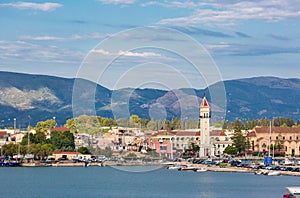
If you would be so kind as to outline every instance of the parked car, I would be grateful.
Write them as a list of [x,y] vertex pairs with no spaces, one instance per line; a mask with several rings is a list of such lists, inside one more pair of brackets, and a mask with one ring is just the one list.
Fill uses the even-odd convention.
[[294,168],[290,171],[295,172],[299,172],[299,168]]
[[293,169],[293,167],[287,167],[287,171],[292,171]]
[[244,169],[245,168],[249,168],[249,164],[243,164]]
[[287,171],[287,167],[284,167],[284,166],[279,169],[282,171]]

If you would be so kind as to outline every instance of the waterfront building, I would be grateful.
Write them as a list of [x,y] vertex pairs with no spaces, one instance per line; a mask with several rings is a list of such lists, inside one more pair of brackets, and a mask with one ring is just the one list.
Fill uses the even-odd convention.
[[82,154],[78,152],[63,152],[57,151],[59,152],[54,152],[53,151],[52,156],[48,156],[48,160],[50,158],[55,158],[53,159],[58,160],[62,158],[68,160],[72,160],[72,158],[79,158],[85,160],[87,160],[91,158],[91,154]]
[[220,156],[224,154],[224,151],[227,146],[231,146],[232,145],[232,141],[230,137],[227,135],[226,134],[223,130],[219,129],[215,129],[210,131],[210,141],[214,149],[214,156]]
[[250,140],[251,145],[251,149],[252,151],[261,152],[268,152],[270,145],[270,153],[272,156],[273,152],[273,145],[275,146],[275,150],[277,151],[281,151],[285,152],[285,155],[296,156],[300,156],[300,128],[282,127],[255,127],[253,130],[248,133],[248,136]]

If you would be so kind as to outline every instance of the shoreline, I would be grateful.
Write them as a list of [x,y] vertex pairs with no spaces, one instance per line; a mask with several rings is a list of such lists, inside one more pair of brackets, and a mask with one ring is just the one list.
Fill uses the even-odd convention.
[[[212,165],[196,164],[180,162],[180,163],[176,162],[178,163],[172,163],[173,165],[178,166],[189,166],[194,167],[199,169],[204,167],[207,171],[212,172],[229,172],[248,173],[254,173],[262,169],[255,169],[239,167],[236,167],[228,165],[225,167],[220,167],[216,165]],[[85,167],[85,163],[83,162],[74,163],[72,162],[68,162],[48,164],[38,162],[36,163],[23,163],[19,166],[22,167]],[[121,166],[158,166],[167,167],[168,165],[169,164],[155,163],[146,163],[126,162],[127,163],[113,162],[107,161],[103,163],[102,164],[103,168],[104,167]],[[300,177],[300,172],[282,171],[278,170],[278,173],[279,171],[281,175],[291,176],[295,176]],[[97,163],[93,162],[88,165],[89,166],[97,166],[101,167],[102,166],[98,165],[102,163]]]

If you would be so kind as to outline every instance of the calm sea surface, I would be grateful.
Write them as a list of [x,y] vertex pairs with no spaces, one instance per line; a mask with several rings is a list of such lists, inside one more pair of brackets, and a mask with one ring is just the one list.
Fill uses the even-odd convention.
[[83,198],[88,197],[101,197],[158,198],[168,197],[177,198],[207,198],[241,198],[254,198],[258,197],[271,198],[281,197],[285,192],[285,186],[300,186],[300,178],[288,176],[267,176],[255,175],[251,173],[224,173],[206,172],[202,173],[190,172],[183,172],[175,170],[159,169],[154,171],[137,173],[118,170],[110,167],[38,167],[34,168],[16,167],[0,167],[0,197],[10,198],[11,197],[31,198],[38,197],[79,197]]

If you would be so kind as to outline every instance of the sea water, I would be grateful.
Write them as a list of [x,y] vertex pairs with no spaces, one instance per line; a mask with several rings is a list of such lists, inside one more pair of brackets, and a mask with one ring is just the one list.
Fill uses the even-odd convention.
[[20,167],[0,167],[0,197],[6,198],[15,197],[26,198],[69,197],[99,197],[152,198],[203,198],[235,198],[239,197],[248,198],[258,197],[271,198],[281,197],[286,192],[285,186],[300,186],[300,178],[289,176],[268,176],[256,175],[249,173],[196,172],[169,170],[162,168],[158,169],[132,168],[139,171],[123,169],[122,170],[110,167],[34,167],[30,168]]

